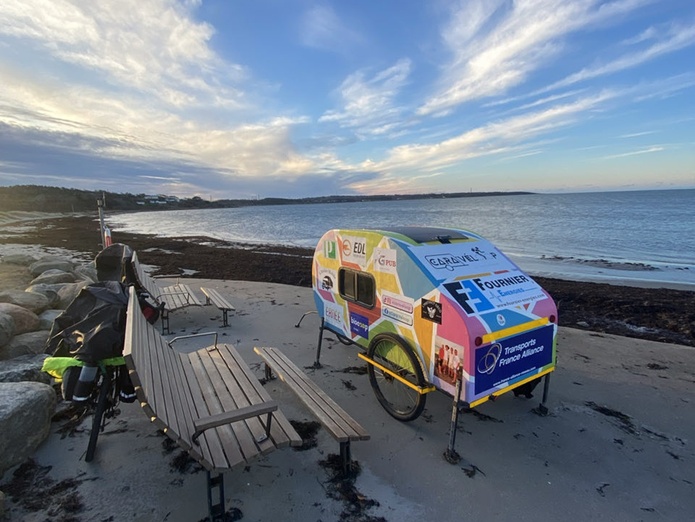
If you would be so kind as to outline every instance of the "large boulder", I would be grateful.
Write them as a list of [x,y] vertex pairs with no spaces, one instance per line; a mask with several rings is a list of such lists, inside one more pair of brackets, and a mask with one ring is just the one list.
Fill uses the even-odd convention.
[[86,281],[90,283],[94,283],[98,281],[98,277],[97,273],[96,268],[93,264],[87,264],[78,266],[72,271],[78,281]]
[[55,269],[47,270],[31,281],[30,285],[42,284],[72,283],[76,281],[75,275],[71,272]]
[[47,296],[40,293],[13,290],[0,292],[0,303],[8,303],[20,306],[33,312],[39,314],[48,308],[50,304],[50,302]]
[[46,330],[31,332],[15,336],[4,347],[0,348],[0,362],[29,354],[39,354],[44,353],[50,332]]
[[15,332],[15,325],[14,320],[11,315],[7,314],[3,312],[0,312],[0,348],[4,347],[13,337]]
[[66,257],[58,256],[48,256],[40,259],[28,267],[33,277],[36,277],[48,270],[60,270],[66,272],[71,272],[74,267],[74,263]]
[[39,328],[39,317],[33,312],[15,304],[0,302],[0,313],[4,313],[11,316],[13,318],[15,325],[15,329],[14,334],[17,335],[35,331]]
[[41,443],[47,438],[50,432],[51,420],[57,401],[56,394],[52,387],[44,383],[32,382],[21,382],[17,383],[0,383],[0,441],[0,477],[10,468],[22,462],[33,454]]
[[43,361],[49,356],[46,354],[35,355],[29,354],[12,359],[4,362],[0,366],[0,383],[17,382],[31,381],[32,382],[41,382],[46,384],[50,384],[51,378],[47,373],[42,371]]
[[55,320],[64,310],[50,309],[46,310],[39,315],[40,322],[39,327],[40,330],[51,330],[53,326]]
[[26,288],[25,292],[30,293],[38,293],[45,296],[49,302],[48,308],[53,308],[57,306],[60,302],[60,297],[58,293],[60,289],[64,285],[60,284],[39,284],[35,285],[32,285]]
[[89,284],[85,281],[74,283],[68,283],[63,285],[58,292],[60,299],[57,307],[61,309],[66,309],[72,302],[75,298],[79,294],[80,290]]
[[8,264],[19,265],[24,266],[28,266],[36,262],[36,259],[32,256],[25,254],[11,254],[2,256],[2,262]]

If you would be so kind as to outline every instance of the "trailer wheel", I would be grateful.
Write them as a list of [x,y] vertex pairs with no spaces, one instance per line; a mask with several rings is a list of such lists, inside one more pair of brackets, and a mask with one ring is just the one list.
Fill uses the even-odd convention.
[[[420,393],[372,364],[368,364],[368,371],[370,383],[379,402],[390,415],[401,421],[408,421],[416,419],[424,409],[426,401],[426,395]],[[412,384],[421,387],[425,385],[424,374],[419,360],[406,341],[392,334],[380,334],[375,337],[368,348],[368,357]]]

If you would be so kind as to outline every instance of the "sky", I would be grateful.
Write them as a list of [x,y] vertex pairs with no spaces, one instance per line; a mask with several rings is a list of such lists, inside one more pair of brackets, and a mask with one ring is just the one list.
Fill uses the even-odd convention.
[[222,199],[496,191],[563,192],[695,188],[695,3],[691,0],[342,0],[1,0],[0,5],[0,185],[47,185],[82,189]]

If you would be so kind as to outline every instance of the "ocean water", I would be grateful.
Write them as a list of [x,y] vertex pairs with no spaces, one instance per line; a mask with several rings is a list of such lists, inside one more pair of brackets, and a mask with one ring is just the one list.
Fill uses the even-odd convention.
[[262,206],[222,209],[126,213],[109,216],[106,221],[114,230],[115,242],[119,230],[173,237],[188,236],[205,236],[234,242],[293,245],[313,248],[325,231],[334,228],[374,228],[409,225],[450,227],[473,231],[485,237],[532,275],[583,280],[695,289],[695,190],[667,190],[663,191],[645,191],[503,196],[301,205]]

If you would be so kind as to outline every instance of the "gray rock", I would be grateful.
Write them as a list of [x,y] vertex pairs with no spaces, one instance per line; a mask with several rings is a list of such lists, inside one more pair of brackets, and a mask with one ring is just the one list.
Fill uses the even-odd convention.
[[41,370],[44,360],[49,356],[46,354],[33,355],[29,354],[12,359],[4,362],[0,366],[0,383],[15,382],[41,382],[46,384],[50,384],[52,378],[46,373]]
[[0,349],[0,361],[8,360],[28,354],[40,354],[44,352],[48,338],[50,332],[45,330],[26,333],[13,337],[8,344]]
[[30,285],[41,284],[71,283],[76,281],[75,275],[69,272],[57,269],[51,269],[45,271],[29,283]]
[[15,327],[14,320],[10,315],[0,311],[0,348],[4,347],[11,340],[14,335],[15,331]]
[[37,315],[33,312],[16,304],[6,303],[0,303],[0,313],[4,313],[11,316],[13,318],[15,325],[14,335],[17,335],[38,330],[40,321]]
[[12,290],[8,291],[0,292],[0,303],[8,303],[23,307],[37,314],[39,314],[48,308],[50,304],[48,297],[40,293]]
[[85,281],[80,281],[82,282],[64,284],[58,292],[60,299],[58,306],[58,308],[62,309],[66,309],[74,299],[79,293],[81,289],[89,284]]
[[40,322],[39,327],[40,330],[51,330],[56,317],[60,315],[64,310],[50,309],[46,310],[39,315]]
[[36,262],[36,258],[32,256],[25,254],[10,254],[2,257],[2,262],[4,263],[17,265],[28,266]]
[[47,438],[50,432],[51,418],[55,410],[57,400],[56,395],[52,387],[46,384],[35,382],[21,382],[19,383],[0,383],[0,434],[0,477],[10,468],[22,462],[33,454],[41,443]]
[[60,256],[48,256],[40,259],[28,267],[33,277],[36,277],[48,270],[60,270],[66,272],[71,272],[74,268],[74,263],[68,258]]
[[98,281],[98,277],[96,269],[92,264],[82,265],[77,267],[72,271],[75,276],[77,281],[86,281],[90,283],[94,283]]
[[0,492],[0,520],[3,520],[5,516],[5,495],[1,490]]
[[48,298],[49,303],[48,308],[54,308],[58,305],[60,301],[60,297],[58,293],[60,289],[64,285],[60,284],[51,285],[47,284],[39,284],[37,285],[32,285],[26,288],[24,292],[31,293],[38,293],[43,295]]

